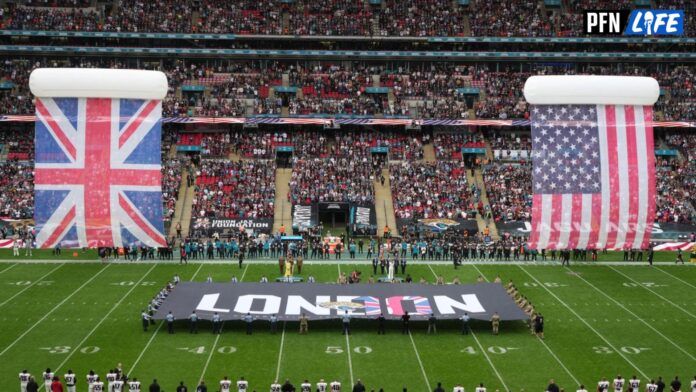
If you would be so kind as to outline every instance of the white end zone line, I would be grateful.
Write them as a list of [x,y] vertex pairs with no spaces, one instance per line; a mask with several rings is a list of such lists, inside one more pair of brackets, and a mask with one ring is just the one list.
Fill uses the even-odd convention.
[[[510,391],[510,389],[507,385],[499,372],[488,355],[486,351],[480,342],[473,330],[470,330],[471,334],[475,341],[479,349],[494,372],[496,376],[503,386],[505,391]],[[438,276],[430,264],[428,266],[435,277],[437,279]]]
[[[158,333],[164,324],[164,322],[160,322],[160,323],[148,341],[143,349],[138,356],[129,370],[125,374],[130,376],[135,368],[136,368],[140,361]],[[190,281],[193,281],[200,271],[204,264],[202,262],[193,275],[190,279]]]
[[17,263],[15,263],[6,268],[0,271],[0,274],[2,274],[7,271],[13,268],[19,264]]
[[[644,324],[654,332],[660,336],[680,351],[687,355],[692,361],[696,361],[696,357],[688,352],[683,348],[677,344],[672,340],[650,324],[627,308],[617,300],[605,293],[590,282],[582,277],[581,275],[577,274],[574,275],[580,279],[595,290],[613,302],[618,306],[630,314],[639,321]],[[566,267],[567,271],[572,271],[570,268]],[[619,271],[615,271],[620,273]]]
[[[214,353],[216,349],[224,328],[225,322],[223,321],[220,327],[220,330],[215,339],[211,350],[206,361],[199,379],[198,384],[199,384],[204,380],[207,369]],[[245,267],[239,282],[243,281],[243,280],[248,268],[248,263]]]
[[691,284],[684,280],[683,280],[677,276],[670,273],[657,266],[655,269],[687,285],[695,289],[696,289],[696,285]]
[[[536,340],[541,343],[557,362],[573,380],[578,386],[582,384],[566,366],[544,341],[544,340],[535,334]],[[473,265],[479,274],[488,282],[490,281],[481,270],[475,265]]]
[[[34,281],[23,289],[8,299],[0,303],[0,307],[1,307],[8,303],[18,296],[38,283],[54,272],[58,269],[65,265],[65,263],[59,265],[38,279]],[[13,267],[11,267],[2,271],[1,273],[11,268]]]
[[549,288],[544,285],[540,281],[521,266],[517,266],[529,276],[538,284],[542,287],[561,304],[566,308],[577,318],[583,323],[599,337],[620,356],[630,365],[641,374],[644,378],[649,379],[646,373],[639,368],[628,358],[610,342],[602,334],[589,324],[589,323],[567,304],[552,292]]
[[696,315],[695,315],[676,304],[658,293],[650,288],[644,285],[627,275],[612,266],[607,267],[628,279],[637,284],[644,289],[650,292],[658,297],[664,301],[668,303],[695,319],[696,319]]
[[51,314],[71,298],[83,288],[90,283],[95,279],[104,271],[110,267],[109,263],[95,274],[88,280],[75,290],[68,296],[56,305],[34,324],[23,333],[14,341],[1,352],[0,351],[0,356],[4,355],[8,350],[20,341],[30,332],[38,325],[42,322]]
[[64,366],[68,361],[78,350],[92,335],[99,327],[104,321],[106,321],[113,311],[117,309],[120,304],[131,294],[134,289],[138,287],[143,280],[153,271],[156,266],[157,265],[153,265],[149,270],[142,275],[142,276],[119,301],[112,305],[111,309],[109,311],[93,328],[80,342],[66,357],[55,370],[56,372]]

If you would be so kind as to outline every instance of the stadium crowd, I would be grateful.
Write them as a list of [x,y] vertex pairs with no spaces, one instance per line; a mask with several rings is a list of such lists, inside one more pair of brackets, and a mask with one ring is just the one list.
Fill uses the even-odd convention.
[[192,208],[192,218],[228,219],[261,218],[273,217],[274,212],[275,188],[275,164],[270,161],[246,161],[234,162],[227,160],[221,160],[203,159],[197,169],[195,184],[195,195]]
[[[159,66],[143,68],[161,70],[167,74],[170,85],[169,94],[163,102],[163,117],[237,117],[252,114],[281,115],[286,107],[289,116],[327,114],[403,116],[425,118],[469,118],[473,116],[486,119],[525,119],[529,117],[528,106],[522,95],[523,85],[528,77],[538,73],[567,73],[646,75],[657,78],[665,92],[656,105],[656,118],[661,121],[694,120],[696,113],[693,79],[694,66],[680,66],[657,70],[642,65],[586,66],[579,70],[549,67],[542,67],[531,72],[509,69],[499,69],[483,64],[425,65],[399,66],[394,69],[358,63],[340,65],[319,62],[308,67],[273,61],[264,64],[248,61],[223,61],[205,62],[173,60],[162,62]],[[0,80],[12,83],[11,89],[0,92],[0,107],[4,114],[32,114],[34,110],[30,93],[27,88],[28,76],[34,68],[63,66],[124,68],[135,66],[124,60],[100,60],[75,58],[67,61],[5,60],[0,71]],[[271,90],[283,85],[283,74],[288,76],[288,84],[302,93],[277,92],[271,97]],[[389,94],[368,92],[368,88],[375,87],[375,78],[379,78],[379,87],[393,92],[391,100]]]

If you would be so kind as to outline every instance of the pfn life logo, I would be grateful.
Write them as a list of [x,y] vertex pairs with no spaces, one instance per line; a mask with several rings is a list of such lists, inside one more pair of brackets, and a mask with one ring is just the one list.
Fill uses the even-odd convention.
[[676,36],[683,35],[684,29],[684,14],[683,10],[636,9],[632,11],[620,10],[592,10],[584,12],[583,27],[584,33],[591,35],[614,35],[641,36]]

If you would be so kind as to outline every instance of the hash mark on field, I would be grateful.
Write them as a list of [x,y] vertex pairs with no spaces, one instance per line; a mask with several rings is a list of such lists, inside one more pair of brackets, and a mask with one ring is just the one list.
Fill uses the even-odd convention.
[[[647,374],[640,369],[622,353],[600,333],[578,314],[569,306],[554,293],[546,287],[544,285],[544,289],[561,304],[564,306],[572,313],[591,330],[616,352],[628,363],[642,375],[643,377],[648,378]],[[521,266],[517,265],[518,268],[520,269],[537,282],[540,283],[538,279]],[[578,278],[583,279],[582,277],[578,276]]]
[[23,333],[14,341],[1,352],[0,351],[0,356],[4,355],[8,350],[20,341],[30,332],[38,325],[63,304],[66,302],[88,284],[100,275],[105,270],[111,266],[108,264],[101,269],[88,280],[79,287],[74,291],[67,297],[55,306],[49,311],[40,319]]
[[36,280],[14,295],[0,304],[0,308],[1,307],[8,303],[18,296],[38,283],[54,272],[58,269],[65,265],[65,263],[62,263],[44,275],[40,278]]
[[[677,349],[685,354],[694,361],[696,361],[696,357],[695,357],[657,329],[626,307],[621,303],[598,288],[590,282],[580,276],[577,277],[595,290],[607,298],[612,301],[618,306],[623,309],[645,325],[663,338]],[[667,323],[667,318],[663,320]],[[567,266],[566,269],[570,269]]]

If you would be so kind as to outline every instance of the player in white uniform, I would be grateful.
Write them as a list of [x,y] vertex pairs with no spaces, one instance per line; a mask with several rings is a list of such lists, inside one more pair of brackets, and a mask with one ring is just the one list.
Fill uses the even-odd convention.
[[122,378],[118,378],[120,379],[115,380],[113,384],[108,392],[123,392],[124,385],[124,381]]
[[334,381],[330,383],[330,391],[333,392],[340,392],[341,390],[341,383],[338,381]]
[[692,392],[696,392],[696,376],[694,376],[694,378],[691,382],[690,384],[691,390]]
[[657,390],[657,386],[654,380],[650,380],[650,381],[646,386],[646,392],[656,392]]
[[248,381],[245,380],[244,377],[240,377],[240,380],[237,381],[237,384],[238,392],[246,392],[248,388]]
[[97,377],[95,381],[92,386],[93,390],[93,392],[105,392],[104,387],[104,383]]
[[271,384],[270,388],[270,392],[281,392],[281,384],[278,383],[277,380],[272,384]]
[[622,392],[623,390],[624,385],[625,381],[619,374],[613,381],[613,385],[614,389],[615,392]]
[[67,392],[76,392],[76,386],[77,378],[75,374],[73,373],[71,369],[69,369],[67,373],[64,375],[64,379],[66,384],[67,390]]
[[50,368],[48,368],[43,372],[42,376],[44,383],[46,392],[51,392],[51,385],[54,375]]
[[97,380],[98,376],[99,375],[95,374],[93,370],[90,370],[87,376],[86,377],[88,388],[88,392],[93,392],[93,383]]
[[587,392],[587,390],[586,390],[584,385],[580,385],[579,389],[575,392]]
[[128,382],[128,390],[131,392],[140,392],[141,390],[141,385],[137,378],[133,378],[133,380]]
[[26,387],[28,382],[31,375],[26,371],[28,370],[23,370],[20,374],[19,372],[20,388],[21,392],[26,392]]
[[485,388],[483,383],[480,383],[478,387],[476,387],[475,392],[486,392],[486,388]]
[[231,382],[226,375],[219,383],[220,387],[220,392],[230,392],[231,388]]
[[460,384],[458,384],[453,388],[453,392],[465,392],[465,391],[464,387]]
[[110,369],[108,373],[106,375],[106,379],[108,387],[108,392],[111,392],[112,387],[118,376],[118,375],[114,369]]
[[325,379],[320,379],[320,380],[317,384],[317,392],[326,392],[328,387],[328,384],[323,380]]
[[598,392],[607,392],[609,387],[609,383],[604,377],[598,382],[597,391]]
[[304,380],[304,381],[300,386],[300,391],[303,392],[311,392],[312,385],[308,380]]
[[640,388],[639,390],[640,384],[640,380],[634,375],[629,382],[630,392],[640,392]]

